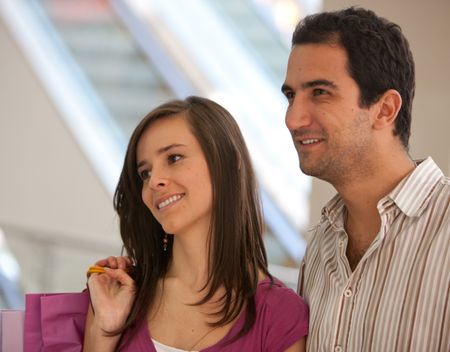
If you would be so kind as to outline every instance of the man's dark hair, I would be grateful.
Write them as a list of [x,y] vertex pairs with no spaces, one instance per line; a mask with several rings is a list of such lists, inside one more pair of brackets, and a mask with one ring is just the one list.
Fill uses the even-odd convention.
[[378,16],[373,11],[352,7],[347,9],[333,12],[326,12],[308,16],[299,22],[293,34],[292,45],[329,43],[330,44],[338,44],[346,50],[348,57],[348,70],[350,75],[356,82],[360,90],[360,107],[367,108],[376,102],[388,89],[395,89],[401,95],[402,105],[396,120],[394,134],[398,135],[404,147],[408,149],[411,121],[412,104],[415,88],[415,71],[413,58],[407,41],[398,25]]

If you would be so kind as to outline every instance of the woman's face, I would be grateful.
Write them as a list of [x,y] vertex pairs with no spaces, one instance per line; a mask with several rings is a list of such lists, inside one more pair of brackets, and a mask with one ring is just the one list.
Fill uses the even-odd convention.
[[188,122],[184,114],[182,113],[159,119],[152,123],[143,133],[137,145],[137,165],[138,173],[143,181],[142,194],[143,201],[163,228],[166,233],[178,235],[191,232],[208,231],[211,219],[212,203],[212,185],[206,160],[199,143],[191,132]]

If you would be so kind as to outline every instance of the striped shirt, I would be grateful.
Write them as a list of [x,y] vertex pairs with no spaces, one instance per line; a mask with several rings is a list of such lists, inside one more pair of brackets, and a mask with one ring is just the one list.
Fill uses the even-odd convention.
[[307,350],[316,352],[327,351],[384,352],[415,351],[421,352],[450,351],[450,179],[446,177],[430,157],[418,164],[415,170],[398,184],[392,192],[378,202],[378,209],[381,219],[380,231],[352,273],[346,255],[347,236],[344,229],[345,204],[337,194],[322,211],[322,218],[318,226],[313,229],[313,235],[300,270],[298,291],[310,306],[310,330],[307,342]]

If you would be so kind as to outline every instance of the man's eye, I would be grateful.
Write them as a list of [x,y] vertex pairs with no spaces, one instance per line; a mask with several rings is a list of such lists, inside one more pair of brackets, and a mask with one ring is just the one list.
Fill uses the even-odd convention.
[[178,154],[172,154],[168,156],[168,158],[169,164],[174,163],[181,159],[182,156]]
[[288,91],[284,92],[284,94],[288,101],[292,100],[293,98],[294,100],[295,94],[295,93],[291,91]]
[[151,172],[148,170],[143,170],[139,172],[139,177],[140,177],[142,181],[144,181],[148,180],[151,176]]
[[327,91],[323,89],[317,88],[313,90],[313,94],[314,96],[318,96],[322,95],[327,94]]

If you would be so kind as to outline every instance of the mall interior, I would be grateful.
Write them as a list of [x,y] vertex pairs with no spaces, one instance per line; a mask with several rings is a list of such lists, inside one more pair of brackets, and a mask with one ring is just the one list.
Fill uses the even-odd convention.
[[387,0],[194,0],[0,0],[0,308],[22,308],[24,292],[71,292],[84,290],[86,283],[86,269],[99,258],[121,254],[122,246],[112,200],[129,136],[140,119],[155,106],[170,99],[199,95],[215,100],[227,108],[237,120],[249,147],[260,187],[266,226],[264,236],[271,272],[295,289],[299,266],[309,239],[308,231],[320,218],[321,208],[336,192],[329,184],[301,174],[296,153],[284,121],[286,102],[280,91],[284,78],[292,31],[299,19],[309,14],[356,5],[368,8],[400,25],[409,41],[416,62],[416,91],[414,103],[410,155],[416,159],[431,156],[446,174],[450,174],[450,89],[449,0]]

